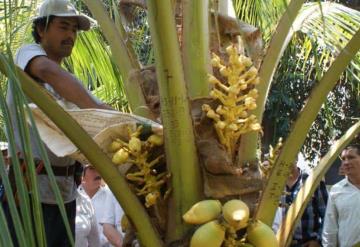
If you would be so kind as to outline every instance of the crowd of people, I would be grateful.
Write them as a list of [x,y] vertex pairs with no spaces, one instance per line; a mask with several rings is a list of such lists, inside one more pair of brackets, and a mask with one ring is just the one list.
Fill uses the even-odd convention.
[[[91,22],[85,15],[80,14],[68,0],[45,0],[38,11],[38,15],[34,18],[32,34],[36,43],[22,46],[18,51],[15,58],[15,64],[46,89],[57,100],[63,102],[62,107],[95,108],[112,109],[97,99],[81,85],[78,79],[61,67],[63,60],[71,54],[78,32],[89,30]],[[342,163],[341,171],[346,177],[331,188],[328,194],[325,184],[321,181],[296,228],[293,238],[292,247],[315,247],[319,246],[332,247],[352,247],[360,243],[360,210],[356,210],[360,205],[360,145],[349,145],[341,154]],[[58,157],[45,147],[64,201],[69,224],[77,247],[96,246],[122,246],[122,236],[120,225],[120,220],[123,214],[122,209],[109,189],[104,183],[98,172],[90,165],[84,165],[81,182],[78,187],[74,178],[79,164],[71,158],[63,157]],[[38,181],[44,221],[47,246],[70,246],[65,227],[58,207],[45,169],[38,166]],[[293,202],[307,175],[298,168],[295,163],[286,185],[286,192],[282,198],[275,219],[273,227],[276,231],[290,204]],[[7,102],[11,115],[17,151],[20,159],[24,158],[24,151],[21,139],[21,131],[17,125],[17,108],[11,86],[10,80],[7,95]],[[30,137],[33,155],[36,160],[41,159],[40,147],[33,129],[30,126]],[[7,203],[3,201],[2,206],[16,247],[17,245],[11,217]]]
[[[355,209],[360,206],[360,144],[351,144],[342,151],[341,156],[341,164],[339,173],[345,176],[341,181],[332,186],[330,191],[322,180],[314,193],[294,231],[291,247],[317,247],[321,246],[328,247],[352,247],[360,244],[360,211]],[[276,233],[289,207],[295,199],[297,195],[308,175],[299,169],[295,162],[290,175],[287,180],[284,194],[281,198],[280,205],[276,213],[273,225],[273,229]]]

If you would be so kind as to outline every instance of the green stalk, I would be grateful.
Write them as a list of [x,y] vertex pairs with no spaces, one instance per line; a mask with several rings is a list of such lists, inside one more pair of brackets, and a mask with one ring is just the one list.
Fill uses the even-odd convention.
[[103,33],[110,45],[113,56],[112,56],[114,61],[118,67],[123,79],[125,90],[130,107],[133,113],[150,119],[152,115],[146,106],[146,102],[139,83],[135,83],[129,80],[129,76],[132,71],[140,69],[140,65],[137,60],[135,53],[130,44],[128,44],[128,38],[124,36],[125,32],[122,25],[118,26],[110,19],[109,14],[106,10],[104,4],[98,0],[84,0],[84,1],[100,25]]
[[[271,40],[265,56],[259,70],[260,83],[257,87],[260,96],[257,99],[257,107],[253,113],[257,118],[260,124],[262,122],[263,114],[267,97],[270,89],[271,83],[281,57],[293,33],[290,30],[294,21],[304,2],[304,0],[292,0],[290,4],[289,4],[278,25]],[[241,137],[241,142],[239,148],[239,162],[240,164],[256,160],[256,153],[259,134],[258,132],[251,132]]]
[[[0,204],[0,228],[2,232],[0,233],[2,234],[0,240],[0,246],[4,246],[13,247],[13,245],[10,233],[8,227],[6,223],[7,222],[6,219],[2,206]],[[5,171],[4,176],[6,176],[6,172]]]
[[298,221],[301,217],[305,209],[317,187],[327,171],[341,152],[360,131],[360,121],[359,121],[351,127],[337,142],[333,144],[327,154],[322,158],[317,166],[313,170],[302,187],[299,191],[295,200],[291,205],[287,212],[285,218],[280,226],[279,230],[277,234],[277,238],[279,242],[279,246],[283,246],[286,247],[290,245],[292,240],[292,236],[295,229]]
[[[10,182],[8,176],[8,175],[3,158],[1,158],[0,171],[0,177],[2,178],[2,182],[4,186],[5,192],[8,196],[8,204],[9,208],[13,221],[15,232],[18,242],[19,246],[26,246],[26,243],[29,243],[26,238],[24,228],[19,213],[17,209],[15,200],[13,196],[13,191],[11,188]],[[0,205],[1,223],[1,238],[0,238],[3,242],[3,238],[6,239],[11,239],[10,234],[5,216],[4,214],[3,216],[3,208],[1,203]],[[6,244],[0,246],[13,246],[12,240],[8,240]],[[5,225],[5,227],[2,226],[3,225]]]
[[209,96],[209,84],[207,79],[210,72],[211,71],[209,51],[209,0],[189,0],[183,2],[183,32],[182,49],[184,72],[188,90],[188,94],[190,98],[201,97]]
[[[96,168],[107,183],[124,210],[131,220],[138,232],[138,236],[143,246],[151,246],[155,247],[162,246],[162,241],[153,227],[145,210],[135,195],[131,190],[126,181],[120,174],[109,158],[94,141],[74,119],[60,107],[44,89],[30,78],[28,75],[18,68],[16,69],[24,92],[64,133],[80,150],[90,162]],[[3,64],[0,62],[0,71],[7,75]]]
[[322,78],[312,90],[307,102],[302,110],[299,114],[298,118],[292,127],[292,129],[275,163],[262,195],[255,217],[261,220],[271,226],[277,206],[288,176],[293,162],[303,143],[309,130],[328,94],[336,84],[338,79],[347,66],[360,48],[360,30],[356,32],[356,33],[329,68]]
[[[30,204],[29,194],[24,176],[18,159],[12,159],[12,163],[11,163],[14,173],[18,203],[18,211],[16,208],[14,199],[13,192],[7,185],[7,177],[3,180],[8,200],[8,204],[10,209],[11,215],[14,221],[14,227],[18,241],[21,246],[29,245],[30,246],[35,246],[35,241],[32,223],[33,219],[35,224],[40,223],[36,217],[32,218],[31,215],[31,207],[40,207],[40,202],[35,199],[39,199],[37,187],[33,187],[31,200],[32,199],[34,204]],[[13,140],[15,139],[12,127],[10,125],[10,119],[9,112],[4,97],[0,96],[0,103],[4,120],[5,127],[8,131],[8,140],[11,157],[17,157],[15,145]],[[24,109],[19,107],[15,110],[18,117],[16,124],[19,126],[19,132],[23,142],[21,144],[25,150],[30,147],[29,134],[28,129],[24,127],[25,117],[21,118],[24,114]],[[0,56],[0,63],[5,63],[5,68],[7,71],[11,71],[11,66],[5,61],[3,56]],[[30,178],[31,182],[33,168],[31,163],[27,165],[27,174]],[[23,101],[18,94],[14,94],[14,101],[18,103]],[[13,86],[10,90],[18,91],[14,84],[10,84]],[[43,228],[40,224],[38,229],[36,229],[38,234]],[[21,223],[18,214],[19,209],[21,214]],[[37,235],[39,242],[40,245],[42,238]],[[29,155],[29,150],[23,154]],[[14,77],[13,73],[10,78]]]
[[154,46],[157,77],[159,86],[161,107],[161,114],[164,128],[165,146],[167,162],[169,168],[172,175],[172,194],[169,204],[167,237],[167,242],[171,242],[182,238],[188,228],[182,220],[182,215],[195,203],[200,200],[201,196],[202,186],[195,142],[189,103],[187,95],[180,52],[171,1],[169,0],[156,0],[147,2],[150,27],[151,34]]

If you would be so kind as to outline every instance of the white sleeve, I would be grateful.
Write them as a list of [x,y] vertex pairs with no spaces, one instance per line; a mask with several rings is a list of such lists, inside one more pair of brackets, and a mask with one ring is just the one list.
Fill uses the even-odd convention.
[[338,215],[334,200],[330,194],[328,198],[328,201],[326,210],[324,223],[322,237],[322,243],[323,247],[337,247],[338,245]]
[[104,207],[104,212],[101,219],[98,219],[99,223],[102,224],[107,223],[115,226],[115,220],[116,222],[115,216],[116,218],[115,211],[115,205],[113,201],[114,201],[114,197],[112,193],[108,193],[108,194],[105,200]]
[[18,66],[23,70],[25,70],[26,67],[30,61],[34,58],[38,56],[47,56],[47,55],[43,48],[38,44],[28,44],[30,45],[25,45],[20,48],[17,52],[15,58],[14,63]]

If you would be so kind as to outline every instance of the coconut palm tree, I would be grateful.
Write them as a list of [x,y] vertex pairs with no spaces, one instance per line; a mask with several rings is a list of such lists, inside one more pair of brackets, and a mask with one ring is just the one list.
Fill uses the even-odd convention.
[[[155,66],[150,69],[141,64],[131,43],[128,32],[132,16],[124,16],[123,12],[118,13],[119,4],[109,1],[105,7],[101,1],[87,0],[83,1],[98,24],[100,29],[81,37],[73,57],[66,64],[68,68],[80,74],[85,84],[101,97],[109,102],[119,103],[117,108],[155,120],[159,111],[155,106],[160,102],[160,112],[164,138],[165,162],[156,172],[165,169],[171,176],[158,191],[157,202],[153,205],[146,205],[152,193],[141,194],[131,178],[133,174],[121,174],[111,160],[76,122],[44,94],[40,87],[12,64],[11,54],[23,41],[29,26],[26,21],[32,14],[37,1],[22,2],[7,0],[0,4],[5,17],[0,24],[6,35],[1,41],[0,69],[4,76],[17,82],[12,90],[18,92],[18,106],[26,105],[25,94],[42,109],[98,170],[116,196],[133,226],[142,245],[147,246],[160,246],[167,245],[184,246],[188,244],[194,228],[183,221],[182,216],[192,205],[204,198],[215,198],[224,202],[230,198],[242,198],[251,209],[251,218],[271,225],[287,177],[292,163],[303,144],[309,130],[327,96],[347,68],[358,76],[360,38],[358,13],[335,3],[306,3],[301,1],[239,1],[201,1],[159,1],[120,1],[120,7],[131,7],[135,12],[146,7],[147,19],[150,30]],[[261,133],[258,123],[262,123],[266,100],[279,62],[290,41],[309,58],[308,40],[314,41],[323,55],[318,61],[316,78],[308,98],[292,127],[279,152],[275,152],[268,173],[260,174],[261,164],[259,152]],[[20,246],[43,245],[44,231],[40,226],[34,230],[31,226],[30,205],[33,205],[35,225],[41,226],[40,204],[36,188],[36,177],[29,151],[29,180],[35,190],[30,204],[18,164],[14,164],[21,208],[22,222],[13,197],[8,198]],[[310,185],[298,203],[306,204],[309,195],[333,160],[341,150],[360,130],[358,118],[352,126],[322,160],[309,181]],[[246,86],[234,95],[230,88],[232,81],[238,81],[230,76],[240,66],[233,58],[237,59],[238,53],[251,57],[252,63],[247,58],[241,57],[247,69],[243,72],[260,77],[244,78]],[[2,209],[0,209],[1,240],[3,244],[11,242]],[[289,243],[292,229],[281,227],[278,237],[282,247]],[[12,195],[3,160],[0,158],[0,172],[7,195]],[[3,95],[0,102],[5,126],[11,128]],[[50,171],[52,186],[63,214],[64,210],[60,194]],[[287,226],[294,226],[302,208],[287,217]],[[149,84],[156,93],[152,101],[142,93]],[[233,6],[237,14],[244,22],[229,17],[229,9]],[[26,111],[32,120],[30,110],[19,106],[19,115],[24,116]],[[24,146],[29,148],[27,131],[24,127]],[[236,116],[236,121],[224,120],[223,115]],[[224,108],[232,100],[240,101],[231,108]],[[44,153],[45,169],[51,169]],[[26,127],[26,122],[23,116],[19,124]],[[129,104],[123,108],[124,94]],[[10,134],[9,145],[15,147]],[[151,84],[156,77],[157,87]],[[210,51],[217,53],[211,59]],[[222,104],[220,111],[213,111]],[[258,29],[243,22],[255,25]],[[262,46],[261,33],[264,41]]]

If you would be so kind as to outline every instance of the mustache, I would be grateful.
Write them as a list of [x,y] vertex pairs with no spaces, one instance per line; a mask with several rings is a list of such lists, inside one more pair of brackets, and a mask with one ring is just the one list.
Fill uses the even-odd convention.
[[96,176],[94,179],[94,181],[101,180],[101,176]]
[[74,45],[74,41],[71,39],[66,39],[68,40],[64,40],[60,43],[63,45],[72,45],[73,46]]

